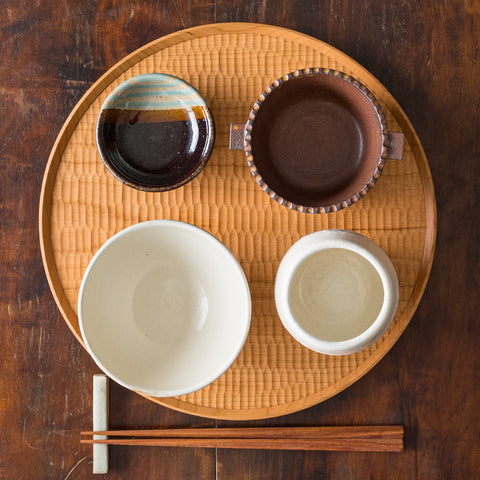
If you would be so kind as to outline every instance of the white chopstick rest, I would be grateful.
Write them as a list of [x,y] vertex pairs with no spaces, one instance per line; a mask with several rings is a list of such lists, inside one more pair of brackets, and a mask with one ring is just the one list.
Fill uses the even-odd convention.
[[[108,388],[109,384],[107,375],[99,374],[93,376],[93,431],[103,431],[108,430],[109,409]],[[104,474],[108,472],[108,445],[104,444],[93,444],[93,474]],[[96,435],[92,438],[100,440],[107,439],[107,435]]]

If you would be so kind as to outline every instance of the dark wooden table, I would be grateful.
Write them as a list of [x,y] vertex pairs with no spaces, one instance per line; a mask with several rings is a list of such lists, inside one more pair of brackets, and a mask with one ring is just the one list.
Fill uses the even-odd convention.
[[[186,27],[216,22],[243,21],[279,25],[309,34],[344,51],[372,72],[396,98],[412,122],[426,150],[436,190],[438,214],[437,250],[427,290],[410,325],[392,350],[369,374],[345,391],[320,405],[289,416],[244,424],[249,425],[403,424],[406,428],[406,450],[401,454],[242,451],[127,447],[111,448],[109,479],[326,479],[480,479],[480,208],[480,1],[466,0],[407,2],[403,0],[327,1],[284,0],[270,3],[251,0],[92,1],[17,0],[0,2],[0,327],[0,479],[75,479],[92,477],[91,447],[79,445],[79,432],[92,424],[92,375],[99,371],[71,333],[57,309],[48,287],[41,260],[38,236],[38,206],[42,177],[50,150],[67,115],[91,84],[113,64],[147,42]],[[231,423],[187,416],[150,402],[112,383],[111,388],[111,425],[115,427],[182,426],[223,426]]]

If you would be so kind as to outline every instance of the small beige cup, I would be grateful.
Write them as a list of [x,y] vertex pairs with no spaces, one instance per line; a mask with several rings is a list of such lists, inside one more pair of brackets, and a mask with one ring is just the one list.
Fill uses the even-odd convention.
[[280,263],[275,282],[275,301],[278,313],[284,326],[295,339],[308,348],[320,353],[334,355],[344,355],[360,351],[377,341],[386,331],[394,318],[399,298],[399,285],[396,272],[388,256],[371,240],[361,235],[346,230],[325,230],[307,235],[295,243],[287,252]]

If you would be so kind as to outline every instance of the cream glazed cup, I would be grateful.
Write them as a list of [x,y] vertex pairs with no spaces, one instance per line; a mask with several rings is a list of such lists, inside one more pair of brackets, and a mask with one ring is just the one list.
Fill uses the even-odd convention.
[[395,316],[399,299],[399,282],[394,266],[384,251],[371,240],[359,234],[344,230],[323,230],[304,236],[287,251],[278,268],[275,284],[275,300],[277,311],[284,326],[291,335],[304,346],[316,352],[331,355],[345,355],[361,351],[376,342],[387,330]]

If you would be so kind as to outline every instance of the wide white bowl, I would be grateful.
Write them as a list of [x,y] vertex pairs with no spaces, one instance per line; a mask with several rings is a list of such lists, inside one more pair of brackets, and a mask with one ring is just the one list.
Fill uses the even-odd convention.
[[251,315],[251,299],[248,284],[242,268],[229,250],[213,236],[198,227],[178,221],[157,220],[140,223],[118,233],[107,241],[93,257],[82,280],[78,303],[78,314],[81,333],[87,349],[100,368],[115,381],[129,389],[157,397],[182,395],[203,388],[224,373],[235,360],[243,346],[249,331]]
[[389,257],[370,239],[350,231],[340,230],[326,230],[312,233],[300,239],[288,250],[281,262],[277,273],[275,285],[275,301],[278,313],[284,326],[295,339],[308,348],[320,353],[332,355],[344,355],[360,351],[377,341],[387,330],[393,319],[398,305],[399,289],[397,274]]

